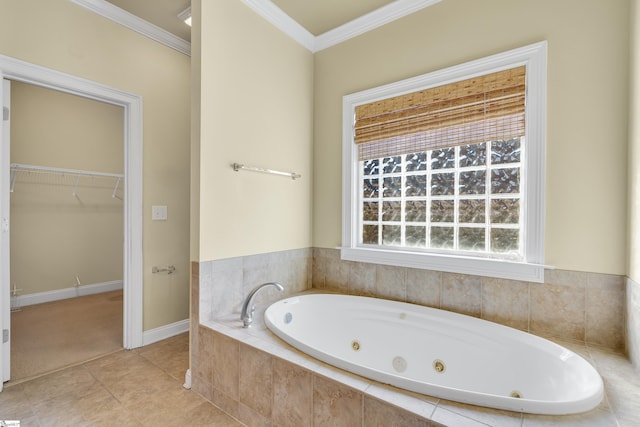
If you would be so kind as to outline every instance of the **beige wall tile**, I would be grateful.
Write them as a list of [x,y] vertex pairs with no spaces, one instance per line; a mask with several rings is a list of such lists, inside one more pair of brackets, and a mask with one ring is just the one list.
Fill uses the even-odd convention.
[[[625,299],[621,276],[552,269],[545,272],[545,284],[512,281],[475,276],[347,261],[342,261],[338,249],[315,248],[308,250],[296,250],[254,255],[235,259],[198,264],[202,286],[216,289],[212,291],[205,289],[199,291],[199,302],[209,307],[199,311],[221,313],[239,309],[239,302],[252,286],[269,278],[275,280],[274,274],[287,277],[296,286],[286,286],[286,295],[298,291],[306,269],[307,286],[351,294],[391,299],[439,308],[482,318],[526,331],[568,339],[582,340],[620,350],[625,347],[624,303]],[[263,310],[272,302],[286,296],[274,290],[268,290],[258,295],[259,311]],[[235,303],[217,302],[217,298],[232,299]],[[243,283],[239,295],[237,284],[241,275]],[[243,270],[238,277],[234,276],[233,270]]]
[[253,409],[239,402],[238,407],[238,418],[241,422],[247,426],[254,427],[269,427],[272,425],[270,417],[266,417],[253,410]]
[[321,256],[323,250],[319,248],[313,248],[312,273],[312,287],[314,288],[323,289],[325,286],[325,278],[326,262],[325,257]]
[[393,266],[381,265],[376,265],[376,292],[377,296],[399,301],[406,301],[406,268]]
[[442,272],[436,271],[407,268],[406,273],[406,284],[407,302],[438,308],[441,306],[441,296]]
[[364,396],[364,425],[368,427],[428,427],[431,425],[429,420],[408,413],[393,406],[384,403],[375,399]]
[[585,340],[585,288],[568,285],[538,284],[531,284],[530,289],[531,303],[530,322],[530,329],[532,333],[544,333],[563,338]]
[[529,331],[529,283],[502,279],[482,278],[482,318],[488,320],[526,331]]
[[221,334],[216,334],[213,347],[213,383],[214,389],[224,393],[234,400],[238,400],[239,380],[239,342]]
[[361,393],[330,380],[318,376],[314,376],[313,407],[313,425],[318,427],[322,426],[333,427],[338,427],[342,426],[347,427],[362,425],[362,412],[363,396]]
[[209,387],[213,385],[213,368],[214,346],[214,332],[210,329],[200,325],[199,324],[197,337],[198,341],[198,347],[196,351],[197,365],[197,371],[191,374],[199,381],[201,381]]
[[555,285],[560,285],[565,286],[582,288],[586,287],[588,277],[588,273],[584,272],[565,270],[553,269],[545,270],[545,283]]
[[351,294],[371,297],[376,296],[376,265],[367,263],[351,262],[350,264],[349,279],[349,293]]
[[275,357],[273,364],[274,396],[274,406],[272,412],[272,421],[274,425],[283,426],[297,427],[312,426],[312,403],[313,397],[312,376],[310,372]]
[[241,344],[239,348],[239,362],[241,368],[239,372],[239,392],[240,402],[265,417],[270,418],[271,414],[273,380],[272,367],[272,357],[268,354],[246,345]]
[[194,376],[192,376],[192,387],[191,389],[195,392],[199,394],[209,401],[213,401],[213,386],[209,383],[204,382],[202,379]]
[[213,387],[213,396],[211,402],[218,407],[228,414],[236,418],[239,418],[239,402],[225,393]]
[[625,285],[623,276],[589,273],[588,278],[586,296],[586,325],[585,338],[587,342],[601,345],[616,350],[624,350],[624,309]]
[[632,362],[637,369],[640,369],[640,284],[628,278],[626,280],[626,319],[625,328],[627,336],[627,351]]
[[325,288],[340,291],[348,294],[349,274],[349,263],[341,261],[340,259],[328,259],[326,263],[325,280]]
[[477,317],[481,317],[481,278],[476,276],[471,276],[459,274],[442,273],[442,284],[441,307],[448,310]]

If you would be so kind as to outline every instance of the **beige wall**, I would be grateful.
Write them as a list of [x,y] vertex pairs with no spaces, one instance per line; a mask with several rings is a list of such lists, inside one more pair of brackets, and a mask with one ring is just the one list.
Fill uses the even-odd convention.
[[617,274],[625,274],[627,199],[627,114],[629,26],[629,1],[539,0],[447,0],[336,46],[315,54],[314,154],[314,246],[328,248],[339,246],[341,241],[341,102],[344,95],[439,69],[544,40],[548,40],[548,81],[545,263],[562,269]]
[[638,0],[631,0],[632,7],[630,15],[632,24],[630,57],[631,59],[630,86],[629,137],[629,191],[628,195],[629,213],[629,231],[628,276],[637,283],[640,283],[640,122],[638,118],[640,111],[640,81],[638,77],[640,70],[640,6]]
[[[0,17],[0,54],[23,60],[141,95],[143,99],[144,170],[143,201],[144,222],[143,229],[143,259],[144,283],[134,285],[144,287],[144,329],[147,330],[188,318],[189,254],[189,194],[190,58],[97,15],[66,0],[2,1]],[[151,205],[167,205],[169,220],[162,222],[150,220]],[[177,266],[177,272],[171,276],[151,274],[151,266],[165,266],[170,264]]]
[[626,300],[625,309],[627,354],[636,368],[640,367],[640,122],[637,117],[640,112],[640,81],[638,77],[640,70],[640,2],[636,0],[631,0],[630,20],[631,24],[630,51],[630,92],[629,125],[629,190],[628,195],[629,217],[629,229],[628,267],[625,294]]
[[[74,287],[77,277],[83,285],[123,280],[123,221],[122,184],[118,193],[120,199],[112,197],[117,179],[82,177],[75,188],[76,176],[18,172],[11,197],[11,283],[21,290],[21,295]],[[123,174],[123,108],[19,82],[13,82],[11,86],[11,163]]]
[[192,26],[191,34],[192,46],[191,75],[191,150],[190,173],[190,260],[195,261],[199,261],[200,231],[200,157],[201,91],[201,0],[191,0]]
[[[199,260],[211,260],[311,246],[311,235],[313,55],[239,1],[215,0],[202,2],[201,52],[200,205]],[[294,180],[284,177],[244,171],[234,172],[230,165],[235,162],[302,174],[302,179]]]

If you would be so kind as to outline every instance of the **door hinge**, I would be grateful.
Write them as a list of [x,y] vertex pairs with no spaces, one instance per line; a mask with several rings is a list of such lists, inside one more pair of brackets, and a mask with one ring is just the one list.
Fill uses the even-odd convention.
[[8,121],[9,119],[9,112],[10,112],[9,108],[5,106],[4,108],[3,106],[3,121]]
[[9,340],[9,330],[7,329],[3,329],[2,334],[2,342],[3,344],[8,342]]

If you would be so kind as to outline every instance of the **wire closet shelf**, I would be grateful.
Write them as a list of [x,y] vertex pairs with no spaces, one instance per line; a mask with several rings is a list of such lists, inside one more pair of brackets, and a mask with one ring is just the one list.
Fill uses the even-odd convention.
[[124,181],[124,175],[120,174],[92,171],[41,166],[12,163],[10,166],[10,191],[14,192],[16,182],[19,175],[24,175],[25,179],[29,178],[29,182],[45,182],[51,184],[68,185],[73,187],[72,195],[77,197],[77,191],[78,187],[81,183],[81,178],[97,178],[110,182],[113,186],[112,197],[120,199],[117,193],[122,181]]

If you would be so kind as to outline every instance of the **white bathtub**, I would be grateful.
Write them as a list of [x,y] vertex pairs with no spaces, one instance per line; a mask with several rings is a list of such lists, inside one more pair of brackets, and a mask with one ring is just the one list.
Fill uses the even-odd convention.
[[280,300],[265,310],[265,321],[268,328],[283,340],[304,352],[332,365],[380,382],[427,395],[476,405],[529,413],[556,415],[584,412],[596,407],[603,398],[603,382],[596,370],[580,356],[565,348],[542,338],[508,327],[461,314],[404,303],[372,298],[330,294],[312,294]]

